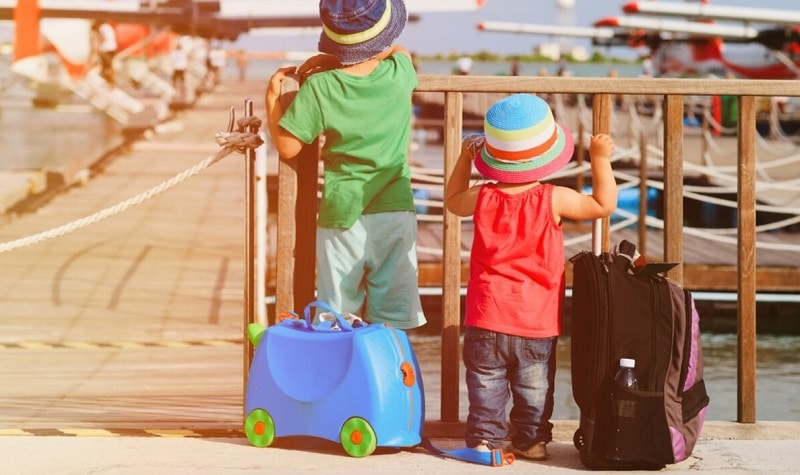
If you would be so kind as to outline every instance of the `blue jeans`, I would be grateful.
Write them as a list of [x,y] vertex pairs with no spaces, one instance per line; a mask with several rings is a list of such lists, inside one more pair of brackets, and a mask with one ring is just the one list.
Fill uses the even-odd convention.
[[469,401],[469,413],[466,427],[465,442],[468,447],[474,447],[484,440],[493,448],[501,448],[508,433],[506,409],[511,395],[513,402],[509,419],[514,430],[510,441],[518,449],[525,450],[539,442],[548,442],[552,440],[552,425],[550,421],[554,405],[554,385],[557,337],[545,338],[525,338],[468,326],[465,333],[462,357],[466,368],[466,379]]

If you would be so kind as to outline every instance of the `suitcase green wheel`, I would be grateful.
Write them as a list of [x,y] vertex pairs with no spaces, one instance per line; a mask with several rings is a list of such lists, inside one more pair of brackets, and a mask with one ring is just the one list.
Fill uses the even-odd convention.
[[375,451],[377,444],[377,438],[373,429],[367,421],[359,417],[352,417],[344,423],[340,432],[340,440],[344,449],[350,456],[357,457],[364,457],[369,455]]
[[267,447],[274,441],[275,433],[275,427],[273,419],[267,411],[261,408],[252,410],[248,415],[245,422],[245,433],[249,441],[253,446],[260,447]]

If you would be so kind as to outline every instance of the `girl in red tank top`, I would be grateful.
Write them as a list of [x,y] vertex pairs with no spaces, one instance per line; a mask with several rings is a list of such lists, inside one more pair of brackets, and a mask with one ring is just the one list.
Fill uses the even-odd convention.
[[[470,258],[470,275],[467,289],[465,331],[463,353],[470,406],[465,437],[467,447],[499,449],[508,434],[506,407],[512,392],[515,398],[509,419],[516,429],[507,450],[519,456],[540,461],[547,458],[546,443],[551,440],[556,344],[561,331],[561,305],[564,295],[564,245],[561,225],[562,219],[591,220],[609,216],[616,207],[617,189],[609,161],[615,144],[607,134],[592,136],[590,147],[593,183],[593,195],[584,195],[571,188],[540,183],[542,179],[562,169],[571,159],[574,148],[572,134],[566,127],[555,122],[549,106],[539,97],[527,94],[516,94],[497,101],[485,115],[484,133],[464,138],[461,153],[448,182],[445,201],[448,210],[460,216],[473,216],[474,234]],[[472,163],[486,181],[470,186]]]

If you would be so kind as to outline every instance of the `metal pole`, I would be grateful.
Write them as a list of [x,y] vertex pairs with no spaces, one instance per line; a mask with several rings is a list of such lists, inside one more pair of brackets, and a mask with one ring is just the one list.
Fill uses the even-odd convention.
[[[593,114],[592,134],[597,134],[601,133],[610,134],[611,124],[610,94],[595,94],[593,97],[592,114]],[[610,250],[610,219],[607,217],[594,220],[592,223],[592,249],[595,255],[600,255],[602,252]],[[591,184],[594,188],[595,183]]]
[[[256,168],[256,156],[254,148],[247,148],[245,155],[246,164],[245,185],[246,194],[245,199],[246,212],[245,221],[245,271],[244,282],[243,361],[244,368],[243,387],[243,397],[247,393],[247,377],[251,363],[253,350],[252,345],[247,336],[247,329],[250,323],[255,322],[255,307],[256,295],[255,291],[256,233],[255,223],[256,211],[256,183],[257,179]],[[253,103],[252,99],[245,99],[245,116],[253,117]],[[258,133],[258,127],[251,124],[249,132]]]
[[[257,323],[267,326],[266,290],[269,269],[268,262],[268,202],[267,179],[267,146],[255,150],[256,190],[256,209],[255,228],[256,238],[255,291],[255,316]],[[266,133],[262,132],[261,137],[265,144],[267,143]]]
[[638,249],[641,255],[647,256],[647,226],[646,222],[648,209],[648,186],[647,182],[648,178],[647,149],[647,140],[644,132],[642,132],[639,139],[640,151],[640,165],[639,208],[638,237],[639,238]]

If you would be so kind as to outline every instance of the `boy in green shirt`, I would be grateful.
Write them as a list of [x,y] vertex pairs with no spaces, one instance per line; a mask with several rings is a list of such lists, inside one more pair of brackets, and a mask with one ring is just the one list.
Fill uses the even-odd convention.
[[[387,322],[400,329],[416,328],[426,322],[419,299],[416,248],[417,228],[411,185],[411,175],[407,157],[411,130],[411,95],[418,82],[409,51],[393,42],[403,30],[407,17],[403,0],[321,0],[320,11],[323,28],[319,43],[321,54],[311,58],[298,68],[281,68],[271,77],[266,96],[268,127],[274,144],[283,159],[295,157],[303,147],[323,135],[324,188],[319,212],[317,235],[317,297],[342,312],[356,314],[370,322]],[[280,101],[281,82],[288,73],[309,73],[293,101],[285,110]]]

